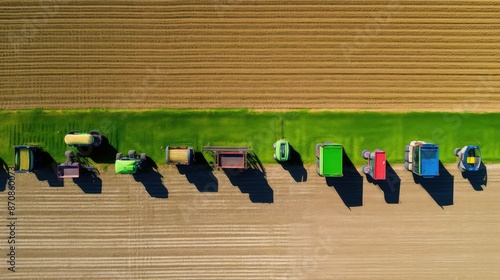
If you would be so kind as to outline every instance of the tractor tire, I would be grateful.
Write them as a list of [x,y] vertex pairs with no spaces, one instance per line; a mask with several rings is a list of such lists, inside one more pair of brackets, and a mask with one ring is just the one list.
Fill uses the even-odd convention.
[[146,161],[147,160],[147,156],[146,153],[142,153],[140,154],[140,158],[142,161]]
[[410,150],[410,145],[406,145],[405,148],[405,152],[409,152]]
[[128,156],[131,158],[133,158],[137,155],[135,150],[129,150],[128,152]]
[[69,134],[79,134],[80,133],[79,130],[71,130],[71,131],[67,133]]
[[76,148],[80,155],[81,154],[83,156],[89,156],[92,152],[92,146],[90,145],[88,146],[77,146]]
[[366,165],[365,164],[362,168],[363,173],[365,174],[369,174],[371,170],[370,166]]
[[413,164],[408,162],[405,162],[405,169],[408,171],[412,171],[413,167]]
[[93,136],[94,140],[94,142],[92,144],[93,146],[98,147],[101,143],[101,138],[102,138],[101,134],[97,131],[93,130],[94,131],[90,131],[89,134]]
[[75,156],[73,151],[71,150],[67,150],[65,153],[66,158],[71,158]]
[[73,151],[72,150],[68,150],[65,152],[66,162],[69,163],[70,163],[74,162],[75,156]]
[[454,148],[454,154],[455,156],[459,156],[459,152],[462,150],[460,148],[456,148],[455,150]]
[[116,160],[120,160],[123,156],[122,153],[117,153],[116,156]]
[[370,158],[370,151],[365,149],[365,150],[362,151],[362,156],[365,160],[366,159]]

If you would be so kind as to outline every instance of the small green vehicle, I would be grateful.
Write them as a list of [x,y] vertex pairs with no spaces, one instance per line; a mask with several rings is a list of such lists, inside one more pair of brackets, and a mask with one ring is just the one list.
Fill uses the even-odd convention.
[[121,152],[116,154],[115,168],[115,172],[121,174],[135,174],[138,170],[143,169],[147,159],[146,152],[139,155],[133,150],[130,150],[127,156],[123,156]]
[[283,139],[279,140],[273,144],[273,145],[274,150],[275,148],[274,159],[280,162],[285,162],[289,160],[290,156],[290,146],[289,142]]

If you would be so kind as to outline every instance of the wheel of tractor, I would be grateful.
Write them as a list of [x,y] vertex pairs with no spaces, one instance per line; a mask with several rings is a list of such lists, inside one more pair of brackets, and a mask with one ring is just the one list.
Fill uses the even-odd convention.
[[70,163],[74,161],[75,157],[75,156],[72,150],[68,150],[65,152],[66,162],[69,163]]
[[128,151],[128,155],[130,158],[134,158],[136,155],[136,151],[134,150],[130,150]]
[[71,150],[67,150],[65,153],[66,158],[71,158],[75,156],[73,151]]
[[409,152],[410,150],[410,145],[406,145],[405,148],[405,152]]
[[370,166],[366,165],[365,164],[362,168],[363,173],[368,174],[369,174],[371,170]]
[[365,149],[365,150],[362,151],[362,156],[364,159],[368,159],[370,156],[370,151]]
[[413,167],[413,164],[408,162],[406,162],[405,165],[405,169],[408,171],[412,171]]
[[69,134],[77,134],[81,133],[77,130],[71,130],[71,131],[67,133]]
[[142,161],[146,161],[147,160],[147,156],[146,153],[142,153],[140,154],[140,158]]
[[89,156],[92,152],[92,146],[90,145],[88,146],[77,146],[76,148],[81,155],[84,156]]
[[459,152],[462,150],[460,148],[456,148],[455,150],[454,148],[454,154],[455,156],[459,156]]
[[120,160],[123,156],[122,153],[117,153],[116,156],[116,160]]
[[102,138],[101,134],[97,131],[93,130],[94,131],[90,131],[89,134],[93,136],[94,140],[95,141],[91,144],[96,147],[100,145],[101,143],[101,138]]
[[319,147],[323,144],[318,143],[318,145],[317,143],[315,147],[316,153],[316,157],[319,158]]

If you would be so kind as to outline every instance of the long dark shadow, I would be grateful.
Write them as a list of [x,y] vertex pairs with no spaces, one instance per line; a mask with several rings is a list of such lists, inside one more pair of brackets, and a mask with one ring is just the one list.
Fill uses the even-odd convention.
[[326,180],[327,186],[334,187],[337,192],[344,203],[349,209],[352,207],[363,206],[363,179],[350,159],[343,150],[343,177],[327,177]]
[[254,203],[274,203],[274,194],[272,189],[268,183],[263,172],[260,169],[250,168],[240,173],[235,173],[228,170],[224,170],[232,185],[238,187],[242,193],[248,193],[250,201]]
[[89,194],[98,194],[102,193],[102,181],[99,177],[99,174],[97,170],[93,171],[82,168],[80,172],[80,174],[79,178],[74,178],[73,180],[75,184],[79,186],[84,193]]
[[40,159],[39,165],[38,169],[34,171],[34,173],[39,181],[47,181],[50,187],[60,187],[64,186],[64,180],[57,177],[57,173],[56,171],[57,167],[57,163],[47,151],[41,151],[39,155]]
[[280,162],[281,167],[282,166],[284,170],[288,171],[293,179],[297,182],[306,182],[307,180],[307,171],[304,167],[302,159],[300,154],[294,149],[292,145],[290,145],[290,159],[286,162]]
[[264,166],[254,151],[247,153],[247,160],[249,164],[250,168],[259,170],[263,173],[265,174],[265,168]]
[[194,184],[199,192],[218,192],[218,179],[214,176],[212,168],[207,161],[201,152],[195,152],[195,163],[188,165],[177,165],[178,172],[183,175],[185,175],[189,183]]
[[97,147],[91,147],[92,150],[87,154],[81,154],[84,156],[89,156],[94,162],[99,163],[114,163],[116,159],[117,149],[110,144],[108,138],[103,135],[101,137],[101,144]]
[[147,160],[143,167],[143,169],[138,171],[137,173],[133,174],[135,181],[139,182],[143,185],[150,196],[156,198],[168,198],[168,190],[163,183],[163,177],[157,170],[158,168],[155,162],[149,157],[147,157]]
[[9,168],[6,162],[1,158],[0,159],[0,192],[2,192],[6,190],[6,188],[9,176]]
[[228,169],[224,169],[224,171],[233,186],[237,186],[242,193],[248,193],[250,201],[254,203],[274,203],[274,194],[273,190],[267,181],[265,171],[261,163],[256,154],[252,154],[250,160],[250,167],[244,171],[240,172]]
[[366,174],[367,181],[374,184],[379,186],[379,188],[383,191],[384,195],[385,202],[389,204],[395,204],[399,203],[400,191],[401,182],[400,178],[387,160],[386,163],[386,180],[374,180],[370,175]]
[[472,187],[477,191],[483,191],[483,186],[486,187],[487,183],[487,169],[485,165],[481,162],[480,166],[478,171],[466,171],[462,173],[462,177],[468,180]]
[[446,206],[453,205],[454,199],[454,179],[452,175],[451,175],[440,161],[439,164],[439,176],[432,178],[423,178],[414,174],[413,176],[415,183],[420,184],[429,194],[440,207]]

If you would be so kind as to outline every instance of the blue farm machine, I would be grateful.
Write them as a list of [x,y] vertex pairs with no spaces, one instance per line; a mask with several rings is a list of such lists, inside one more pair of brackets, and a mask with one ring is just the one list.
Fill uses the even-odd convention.
[[439,175],[439,148],[437,144],[433,144],[420,141],[411,141],[410,144],[405,147],[405,169],[415,174],[424,178],[432,178]]
[[462,148],[456,148],[454,151],[455,156],[457,156],[459,160],[458,163],[458,168],[461,172],[470,171],[478,171],[480,167],[481,163],[481,154],[479,146],[469,145]]

